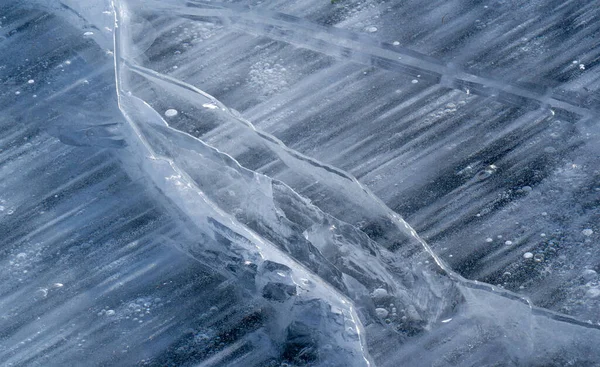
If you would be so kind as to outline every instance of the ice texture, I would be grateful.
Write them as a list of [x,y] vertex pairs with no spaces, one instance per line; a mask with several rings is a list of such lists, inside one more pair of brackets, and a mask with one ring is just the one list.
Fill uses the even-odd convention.
[[593,1],[525,3],[518,1],[475,2],[369,1],[255,1],[106,0],[8,0],[0,5],[0,82],[0,133],[0,362],[8,366],[580,366],[600,364],[600,301],[598,235],[599,159],[597,41],[600,11]]

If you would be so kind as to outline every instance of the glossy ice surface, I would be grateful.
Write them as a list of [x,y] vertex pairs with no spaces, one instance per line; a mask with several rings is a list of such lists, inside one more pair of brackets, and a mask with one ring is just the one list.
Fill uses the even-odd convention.
[[354,0],[194,1],[172,0],[3,0],[0,7],[0,363],[6,366],[600,366],[600,120],[600,8],[595,1],[478,1]]

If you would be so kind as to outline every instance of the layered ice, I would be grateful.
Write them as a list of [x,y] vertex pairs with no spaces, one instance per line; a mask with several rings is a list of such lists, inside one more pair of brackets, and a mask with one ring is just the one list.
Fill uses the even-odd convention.
[[[315,77],[304,71],[288,72],[278,57],[302,58],[317,69],[341,59],[343,64],[333,66],[343,85],[343,75],[357,64],[397,73],[410,80],[437,83],[505,103],[559,110],[593,124],[597,107],[573,96],[563,97],[470,74],[410,50],[370,39],[349,27],[331,27],[307,19],[330,2],[281,4],[281,8],[252,10],[255,5],[214,2],[145,1],[81,2],[62,0],[3,4],[4,49],[15,49],[15,56],[3,58],[2,131],[2,266],[0,357],[7,365],[54,365],[351,366],[592,365],[600,363],[600,327],[532,304],[526,297],[499,287],[465,279],[442,260],[405,220],[349,173],[291,147],[277,137],[277,129],[296,117],[292,113],[266,125],[269,133],[202,88],[202,57],[180,57],[183,51],[203,55],[238,38],[250,44],[258,54],[271,43],[288,50],[258,64],[230,51],[230,57],[249,68],[248,89],[232,87],[234,93],[254,91],[255,106],[245,106],[252,117],[267,97],[285,105],[284,94]],[[234,76],[222,74],[205,82],[236,85]],[[497,167],[490,164],[475,179],[481,181],[496,173]],[[585,226],[579,233],[588,238],[596,232]],[[590,268],[584,275],[592,283],[596,276]],[[380,32],[380,27],[367,25],[366,33]],[[536,255],[527,251],[521,256],[534,262]],[[326,133],[343,132],[343,125]],[[18,44],[41,45],[26,49]]]

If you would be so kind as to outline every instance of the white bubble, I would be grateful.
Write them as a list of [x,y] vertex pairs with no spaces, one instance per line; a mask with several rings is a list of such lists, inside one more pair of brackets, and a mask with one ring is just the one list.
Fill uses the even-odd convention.
[[383,318],[387,317],[389,313],[386,309],[382,308],[376,308],[375,311],[377,315],[378,316],[382,318]]
[[370,26],[366,28],[366,31],[370,33],[373,33],[378,31],[378,28],[374,26]]
[[374,298],[382,298],[388,296],[388,292],[384,289],[382,288],[378,288],[373,291],[372,296]]
[[19,95],[22,93],[20,91],[16,91],[15,94],[15,95]]
[[579,64],[579,69],[581,70],[585,70],[585,65],[583,64]]
[[396,46],[400,45],[400,42],[399,41],[395,41],[394,40],[393,45]]
[[590,236],[594,233],[592,229],[587,228],[582,231],[582,234],[585,236]]
[[414,79],[410,82],[414,84],[418,83],[418,80],[417,79]]
[[218,108],[215,104],[211,103],[206,103],[202,105],[205,108],[212,109],[216,109]]
[[94,35],[94,33],[90,31],[88,31],[84,33],[83,36],[88,37]]
[[115,311],[114,310],[110,310],[110,309],[108,310],[104,313],[108,316],[112,316],[115,315]]
[[489,243],[493,242],[493,239],[489,237],[484,240]]
[[33,84],[36,82],[32,79],[30,79],[29,81],[28,79],[28,84]]
[[164,114],[165,114],[166,117],[173,117],[177,115],[178,113],[178,111],[174,109],[170,109],[166,110]]
[[512,241],[508,240],[503,243],[506,245],[511,245],[514,243]]
[[533,258],[533,254],[531,252],[527,252],[523,254],[523,256],[525,259],[529,259]]

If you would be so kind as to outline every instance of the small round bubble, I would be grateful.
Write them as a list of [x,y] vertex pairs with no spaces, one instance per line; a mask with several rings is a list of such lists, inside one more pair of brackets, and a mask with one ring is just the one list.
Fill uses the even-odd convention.
[[177,115],[178,113],[178,111],[174,109],[169,109],[165,111],[164,115],[167,117],[173,117]]

